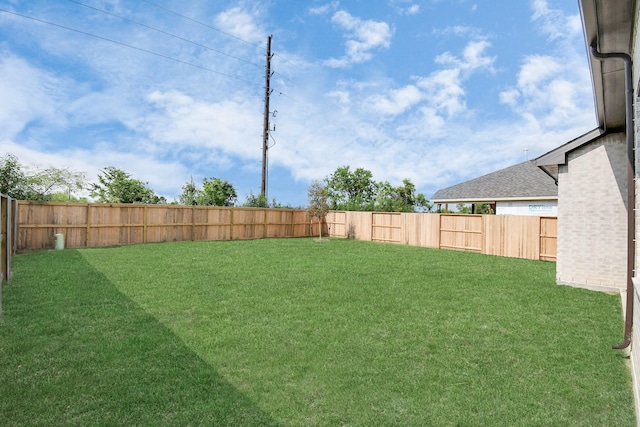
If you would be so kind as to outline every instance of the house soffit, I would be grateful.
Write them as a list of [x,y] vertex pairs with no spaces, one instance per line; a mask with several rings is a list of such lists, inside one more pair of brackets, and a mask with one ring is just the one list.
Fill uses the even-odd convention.
[[586,47],[591,72],[598,126],[606,130],[610,130],[625,127],[625,86],[624,65],[623,61],[616,59],[601,60],[593,57],[589,52],[590,45],[595,45],[600,53],[631,53],[631,45],[633,26],[633,15],[636,0],[579,0],[579,4],[583,27]]

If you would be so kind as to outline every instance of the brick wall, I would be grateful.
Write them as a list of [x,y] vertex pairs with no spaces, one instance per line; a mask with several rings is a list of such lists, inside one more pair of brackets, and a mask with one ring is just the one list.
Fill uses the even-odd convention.
[[626,174],[626,141],[623,132],[605,136],[570,153],[567,164],[561,167],[559,177],[558,238],[556,275],[558,283],[573,284],[588,287],[592,286],[624,289],[626,285],[626,240],[627,220],[626,195],[627,191]]

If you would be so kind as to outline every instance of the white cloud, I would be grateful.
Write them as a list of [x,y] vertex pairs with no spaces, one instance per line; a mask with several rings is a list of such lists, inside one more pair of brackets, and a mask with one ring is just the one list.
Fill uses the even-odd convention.
[[464,82],[474,73],[482,70],[493,71],[493,64],[496,59],[485,54],[491,45],[487,40],[471,40],[464,48],[460,57],[448,52],[444,53],[436,57],[435,62],[447,68],[432,72],[429,76],[417,78],[416,86],[423,91],[422,97],[432,110],[439,114],[451,117],[462,112],[466,109]]
[[452,68],[433,72],[430,76],[420,79],[417,83],[418,87],[425,91],[429,104],[432,107],[440,114],[445,114],[450,117],[466,109],[466,103],[464,99],[465,91],[462,85],[461,69]]
[[533,93],[537,88],[539,84],[558,75],[562,68],[559,57],[558,59],[548,55],[532,55],[527,57],[526,57],[518,75],[518,86],[526,93]]
[[487,38],[482,30],[474,26],[456,25],[441,28],[436,28],[432,30],[432,34],[439,36],[447,36],[466,37],[470,37],[477,40],[483,40]]
[[264,38],[264,33],[257,23],[260,12],[256,10],[248,11],[241,7],[234,7],[219,14],[215,19],[215,25],[222,30],[230,34],[243,40],[255,43],[262,42]]
[[540,133],[545,129],[567,129],[578,123],[586,123],[593,122],[591,83],[583,49],[576,50],[575,46],[583,45],[582,29],[578,15],[565,15],[559,10],[550,8],[547,0],[533,0],[531,4],[533,12],[532,21],[538,25],[537,29],[555,44],[544,54],[531,54],[523,57],[515,85],[503,89],[499,96],[502,103],[509,106],[529,124],[537,126]]
[[492,45],[486,40],[477,40],[469,43],[465,48],[463,54],[464,59],[463,68],[467,70],[485,69],[493,72],[493,64],[496,58],[484,55],[485,51]]
[[414,4],[405,10],[408,15],[414,15],[419,13],[420,11],[420,7],[418,4]]
[[565,16],[561,10],[550,8],[547,0],[531,0],[531,6],[533,10],[532,21],[541,23],[540,30],[552,40],[567,38],[582,34],[582,27],[580,22],[579,15],[575,15]]
[[519,90],[515,88],[512,88],[507,90],[503,91],[499,94],[499,98],[501,103],[508,105],[512,107],[516,107],[521,95]]
[[389,91],[387,96],[376,95],[369,99],[370,104],[370,108],[384,115],[396,115],[404,113],[408,109],[412,107],[420,101],[421,101],[424,95],[419,88],[413,85],[410,85],[403,88]]
[[307,10],[310,15],[324,15],[333,11],[337,10],[339,6],[339,2],[338,1],[334,1],[317,7],[309,7]]
[[2,96],[0,100],[0,138],[14,139],[29,123],[38,120],[43,120],[58,126],[64,122],[64,117],[60,116],[57,98],[60,96],[58,87],[66,85],[46,72],[32,66],[22,59],[7,55],[0,62],[0,92]]
[[251,141],[257,141],[261,131],[260,125],[261,121],[259,112],[249,100],[225,100],[214,103],[209,103],[197,100],[192,97],[176,91],[162,92],[156,91],[149,95],[149,102],[156,107],[156,113],[149,116],[142,127],[152,141],[168,145],[169,149],[184,149],[189,147],[208,148],[215,149],[230,155],[236,155],[245,158],[258,158],[259,152]]
[[412,0],[391,0],[390,5],[395,8],[398,13],[404,15],[417,15],[420,11],[420,5]]
[[495,57],[487,56],[483,53],[492,45],[487,40],[481,39],[483,40],[474,40],[468,43],[465,47],[461,59],[448,52],[438,55],[435,60],[435,62],[444,65],[449,65],[464,71],[473,71],[479,69],[485,69],[489,71],[493,71],[493,64],[496,58]]
[[415,15],[419,14],[421,10],[419,4],[411,4],[407,6],[398,6],[397,9],[398,13],[402,15],[409,15],[407,16]]
[[339,104],[343,106],[347,106],[351,104],[351,97],[349,92],[345,90],[335,90],[327,93],[326,96],[330,99],[332,99]]
[[389,25],[384,22],[369,20],[362,20],[349,14],[348,12],[342,10],[336,12],[331,19],[332,22],[345,31],[347,39],[345,43],[345,56],[339,59],[331,58],[324,63],[328,66],[336,68],[341,67],[345,67],[351,64],[365,62],[371,59],[373,50],[383,48],[389,48],[393,32]]

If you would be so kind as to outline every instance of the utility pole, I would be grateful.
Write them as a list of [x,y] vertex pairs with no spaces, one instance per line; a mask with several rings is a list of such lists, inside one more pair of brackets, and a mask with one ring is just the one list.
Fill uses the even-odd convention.
[[263,135],[262,162],[262,172],[261,193],[266,203],[267,193],[267,158],[269,131],[269,117],[270,113],[269,110],[269,103],[271,91],[270,87],[271,69],[271,60],[272,56],[271,51],[271,47],[272,35],[269,35],[267,41],[266,65],[265,80],[265,93],[264,112]]

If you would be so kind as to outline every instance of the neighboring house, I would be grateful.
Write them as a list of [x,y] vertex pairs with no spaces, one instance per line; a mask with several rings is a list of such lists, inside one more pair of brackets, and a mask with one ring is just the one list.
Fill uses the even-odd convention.
[[440,206],[445,205],[445,210],[448,210],[448,205],[489,203],[497,215],[514,215],[557,216],[558,196],[558,189],[553,178],[539,168],[531,161],[526,161],[450,187],[436,191],[431,200]]
[[[640,135],[640,110],[633,92],[638,86],[640,71],[640,2],[633,0],[578,0],[591,72],[598,128],[536,159],[538,165],[557,177],[559,189],[557,275],[559,281],[588,287],[599,285],[622,290],[625,298],[625,320],[624,341],[614,348],[621,349],[628,348],[633,341],[640,343],[640,328],[632,328],[640,318],[640,298],[635,286],[639,283],[636,269],[639,240],[636,231],[636,223],[640,217],[640,208],[636,196],[638,189],[635,167],[640,157],[634,143]],[[637,409],[639,408],[640,346],[632,345],[631,360]],[[639,125],[634,128],[634,119]]]

